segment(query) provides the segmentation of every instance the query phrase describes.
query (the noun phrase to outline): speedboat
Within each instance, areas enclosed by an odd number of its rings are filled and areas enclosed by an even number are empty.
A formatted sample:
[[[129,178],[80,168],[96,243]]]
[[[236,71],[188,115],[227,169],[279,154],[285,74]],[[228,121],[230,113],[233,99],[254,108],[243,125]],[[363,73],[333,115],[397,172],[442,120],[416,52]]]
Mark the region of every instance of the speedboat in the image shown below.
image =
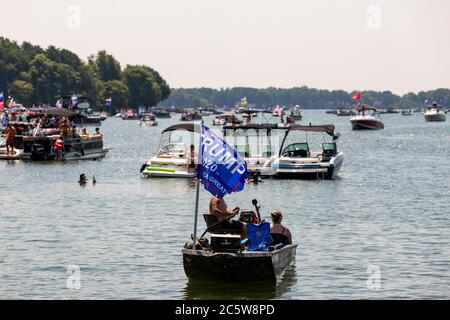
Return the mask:
[[[344,158],[344,154],[338,150],[336,141],[339,135],[335,133],[335,125],[311,125],[307,126],[293,125],[286,130],[280,149],[279,155],[274,157],[266,162],[263,166],[268,169],[261,172],[269,172],[269,168],[273,169],[275,178],[302,179],[333,179],[338,173],[343,163]],[[312,136],[316,136],[315,141],[320,144],[322,150],[316,151],[311,151],[310,146],[311,142],[315,138]],[[297,137],[291,138],[298,133],[305,133],[306,137],[301,140]],[[331,136],[331,141],[325,141],[325,135]],[[317,133],[318,135],[310,134]]]
[[[198,110],[192,109],[185,109],[181,116],[181,121],[187,121],[202,120],[202,115]]]
[[[194,178],[196,174],[195,169],[189,167],[190,158],[189,160],[190,147],[193,143],[193,134],[199,131],[194,124],[178,124],[167,128],[162,133],[161,141],[156,155],[149,161],[144,164],[141,169],[141,173],[146,177],[182,178]]]
[[[297,244],[286,245],[273,243],[270,234],[270,223],[255,222],[256,214],[250,210],[243,210],[241,214],[239,220],[247,223],[247,239],[241,239],[241,235],[232,230],[227,230],[222,227],[216,217],[208,214],[204,216],[207,228],[203,235],[197,240],[195,246],[191,243],[186,243],[182,250],[185,273],[190,280],[206,280],[220,282],[275,282],[282,278],[286,270],[295,263]],[[210,238],[204,237],[208,233]]]
[[[169,110],[168,110],[161,108],[156,108],[152,110],[152,112],[156,117],[161,119],[164,118],[171,118],[171,114],[170,114]]]
[[[439,105],[435,102],[430,106],[428,107],[424,113],[425,120],[428,122],[441,122],[446,121],[446,115],[443,106]]]
[[[141,127],[152,126],[157,126],[158,124],[158,122],[155,115],[153,114],[143,114],[141,117],[139,124]]]
[[[353,130],[379,130],[384,129],[384,125],[379,116],[377,109],[369,107],[363,105],[358,107],[356,111],[357,111],[356,115],[350,118],[351,125]]]
[[[404,109],[406,110],[402,110],[401,114],[403,115],[401,116],[411,116],[412,114],[412,110],[410,109]]]
[[[267,124],[254,124],[232,125],[223,126],[223,135],[226,141],[230,143],[244,159],[247,162],[248,170],[251,174],[257,174],[263,176],[270,176],[275,173],[272,167],[268,166],[265,166],[265,163],[277,154],[277,143],[273,142],[274,136],[274,132],[278,130],[286,130],[289,126],[281,126],[278,124],[269,123]]]
[[[303,119],[302,111],[299,105],[296,105],[291,109],[290,114],[290,118],[291,116],[294,120],[299,121]]]

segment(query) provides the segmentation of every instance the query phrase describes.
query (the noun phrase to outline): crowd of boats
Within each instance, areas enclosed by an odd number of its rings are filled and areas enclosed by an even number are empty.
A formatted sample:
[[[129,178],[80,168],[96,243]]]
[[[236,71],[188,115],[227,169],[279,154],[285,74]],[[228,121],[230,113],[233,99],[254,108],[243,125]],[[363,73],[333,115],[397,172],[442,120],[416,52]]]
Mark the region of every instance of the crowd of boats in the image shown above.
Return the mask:
[[[400,114],[403,116],[411,116],[415,113],[422,113],[426,122],[442,122],[446,121],[447,110],[441,105],[435,102],[431,104],[424,109],[419,108],[414,110],[410,109],[396,110],[392,108],[388,109],[379,110],[373,107],[366,106],[361,104],[354,108],[340,109],[327,111],[326,113],[335,115],[341,117],[350,117],[350,120],[353,130],[379,130],[384,129],[384,124],[380,117],[380,114]]]

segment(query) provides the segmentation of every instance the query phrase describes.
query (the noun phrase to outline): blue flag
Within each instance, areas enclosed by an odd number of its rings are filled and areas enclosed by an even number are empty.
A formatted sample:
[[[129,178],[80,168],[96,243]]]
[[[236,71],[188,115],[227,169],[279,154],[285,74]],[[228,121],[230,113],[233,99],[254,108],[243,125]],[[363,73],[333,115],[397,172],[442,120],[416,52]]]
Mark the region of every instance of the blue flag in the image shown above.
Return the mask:
[[[7,127],[9,123],[9,117],[7,113],[8,112],[4,112],[2,120],[2,123],[3,127]]]
[[[4,93],[2,92],[0,92],[0,102],[4,101]]]
[[[242,191],[246,182],[250,175],[247,169],[247,164],[233,147],[213,133],[208,127],[202,125],[200,139],[201,150],[200,150],[202,159],[197,171],[197,178],[202,180],[205,189],[215,196],[220,198],[228,194]]]
[[[110,107],[112,107],[112,98],[109,98],[105,99],[105,106]]]

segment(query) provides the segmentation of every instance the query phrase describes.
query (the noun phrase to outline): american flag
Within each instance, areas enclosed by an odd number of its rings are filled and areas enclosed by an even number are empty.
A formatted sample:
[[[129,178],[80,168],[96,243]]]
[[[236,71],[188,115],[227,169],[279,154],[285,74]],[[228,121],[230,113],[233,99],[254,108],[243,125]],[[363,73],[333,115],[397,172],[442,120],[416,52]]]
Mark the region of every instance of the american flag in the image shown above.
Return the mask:
[[[4,93],[2,92],[0,92],[0,110],[4,109],[5,106],[4,101]]]

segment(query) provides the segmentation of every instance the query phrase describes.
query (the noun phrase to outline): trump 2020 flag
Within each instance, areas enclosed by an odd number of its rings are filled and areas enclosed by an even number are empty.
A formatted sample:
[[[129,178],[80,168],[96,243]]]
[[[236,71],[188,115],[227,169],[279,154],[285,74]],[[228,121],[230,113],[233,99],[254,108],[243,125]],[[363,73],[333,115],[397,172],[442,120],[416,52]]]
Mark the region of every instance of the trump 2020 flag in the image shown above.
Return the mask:
[[[205,188],[213,195],[219,198],[231,193],[242,191],[247,180],[250,176],[248,171],[246,162],[233,147],[213,133],[208,127],[202,125],[200,139],[201,150],[200,150],[202,159],[197,171],[197,178],[201,180]]]

